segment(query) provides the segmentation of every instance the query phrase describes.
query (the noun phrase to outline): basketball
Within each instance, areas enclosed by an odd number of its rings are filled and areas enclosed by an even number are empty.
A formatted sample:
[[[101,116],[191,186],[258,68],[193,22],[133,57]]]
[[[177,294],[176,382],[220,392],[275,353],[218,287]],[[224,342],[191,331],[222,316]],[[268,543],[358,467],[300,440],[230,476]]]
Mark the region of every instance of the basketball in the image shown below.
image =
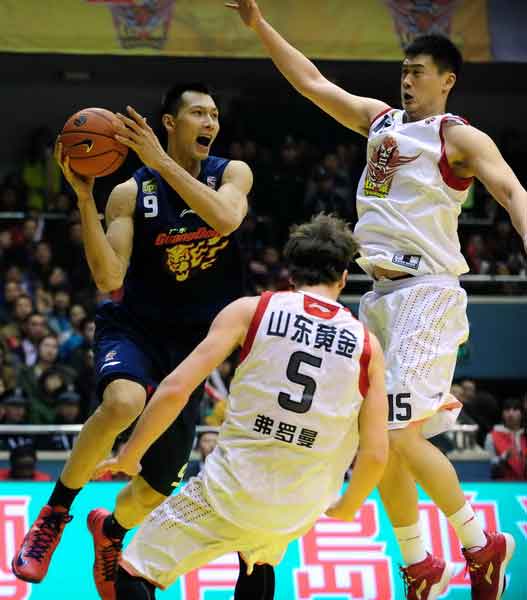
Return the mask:
[[[72,115],[65,124],[60,135],[60,140],[63,145],[64,156],[69,156],[71,169],[80,175],[94,177],[106,176],[117,170],[125,160],[128,150],[126,146],[117,141],[114,137],[119,120],[111,111],[100,108],[86,108]]]

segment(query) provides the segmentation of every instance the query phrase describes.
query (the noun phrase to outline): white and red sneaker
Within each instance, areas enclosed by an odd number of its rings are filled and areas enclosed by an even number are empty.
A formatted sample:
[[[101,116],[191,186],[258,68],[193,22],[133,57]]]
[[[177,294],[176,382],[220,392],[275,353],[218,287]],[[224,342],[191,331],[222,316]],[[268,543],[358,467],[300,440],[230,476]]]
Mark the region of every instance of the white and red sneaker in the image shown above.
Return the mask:
[[[471,550],[463,549],[463,554],[467,562],[467,566],[471,580],[472,600],[500,600],[504,594],[506,583],[506,568],[511,559],[515,549],[515,542],[513,537],[506,533],[485,533],[487,540],[486,546],[477,550]]]
[[[454,574],[454,565],[446,562],[440,558],[427,554],[427,557],[421,562],[405,567],[400,568],[405,586],[405,592],[406,600],[434,600],[440,596],[446,589],[450,581]]]

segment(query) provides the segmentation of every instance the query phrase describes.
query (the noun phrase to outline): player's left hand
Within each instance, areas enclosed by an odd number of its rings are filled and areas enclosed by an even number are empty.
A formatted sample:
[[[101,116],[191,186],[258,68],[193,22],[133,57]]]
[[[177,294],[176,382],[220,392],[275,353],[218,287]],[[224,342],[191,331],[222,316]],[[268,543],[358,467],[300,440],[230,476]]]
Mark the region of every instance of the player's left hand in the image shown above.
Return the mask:
[[[159,140],[152,129],[148,124],[146,118],[141,115],[130,106],[126,107],[129,116],[119,113],[115,113],[121,122],[121,126],[115,135],[115,139],[133,150],[138,156],[144,164],[144,165],[157,170],[162,160],[166,158],[166,153]]]
[[[126,452],[120,451],[118,455],[115,457],[110,458],[103,461],[96,466],[93,476],[95,480],[107,472],[114,473],[124,473],[132,478],[141,471],[141,465],[137,460],[128,458]]]

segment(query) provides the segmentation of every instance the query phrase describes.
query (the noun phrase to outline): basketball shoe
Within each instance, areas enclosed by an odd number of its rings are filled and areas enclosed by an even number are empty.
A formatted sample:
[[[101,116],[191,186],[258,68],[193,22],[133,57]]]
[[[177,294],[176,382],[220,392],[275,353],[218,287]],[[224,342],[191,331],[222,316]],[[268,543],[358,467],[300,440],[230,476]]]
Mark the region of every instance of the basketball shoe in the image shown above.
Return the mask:
[[[405,567],[400,568],[405,586],[405,594],[406,600],[434,600],[444,592],[454,574],[454,565],[448,563],[437,557],[427,554],[427,557],[421,562]]]
[[[498,600],[502,598],[506,584],[506,568],[513,555],[515,547],[515,540],[509,533],[485,533],[487,540],[486,546],[477,550],[463,549],[463,554],[466,560],[471,582],[472,593],[471,600]]]
[[[103,600],[115,600],[116,596],[115,588],[115,584],[118,562],[121,556],[122,546],[122,540],[118,539],[113,539],[106,536],[103,530],[104,519],[111,513],[103,508],[99,508],[91,511],[88,516],[87,521],[88,528],[93,537],[95,560],[94,558],[93,573],[96,587],[100,597]]]
[[[65,508],[45,505],[41,510],[37,518],[27,533],[21,545],[12,562],[12,572],[19,579],[33,583],[40,583],[47,573],[52,556],[61,538],[64,528],[73,518]]]

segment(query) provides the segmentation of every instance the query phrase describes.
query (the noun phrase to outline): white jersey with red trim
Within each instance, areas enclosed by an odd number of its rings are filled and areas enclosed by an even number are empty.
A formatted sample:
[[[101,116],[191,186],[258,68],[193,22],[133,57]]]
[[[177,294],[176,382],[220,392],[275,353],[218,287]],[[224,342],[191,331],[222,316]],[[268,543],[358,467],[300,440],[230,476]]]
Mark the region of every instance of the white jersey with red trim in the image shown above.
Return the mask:
[[[361,256],[357,262],[370,275],[375,266],[421,275],[447,273],[457,276],[470,270],[461,252],[457,231],[459,214],[473,178],[462,179],[454,175],[448,163],[444,148],[443,129],[446,123],[468,124],[463,118],[450,114],[437,115],[415,122],[404,122],[404,110],[388,109],[375,118],[369,130],[366,166],[358,186],[357,197],[358,222],[355,228],[355,234],[361,246]]]
[[[261,297],[246,338],[239,365],[231,382],[226,419],[221,428],[217,447],[207,458],[202,476],[208,500],[220,515],[239,526],[289,534],[311,525],[338,496],[346,470],[352,462],[358,446],[358,414],[368,387],[368,367],[370,356],[369,334],[362,324],[342,305],[321,296],[302,292],[265,292]]]

